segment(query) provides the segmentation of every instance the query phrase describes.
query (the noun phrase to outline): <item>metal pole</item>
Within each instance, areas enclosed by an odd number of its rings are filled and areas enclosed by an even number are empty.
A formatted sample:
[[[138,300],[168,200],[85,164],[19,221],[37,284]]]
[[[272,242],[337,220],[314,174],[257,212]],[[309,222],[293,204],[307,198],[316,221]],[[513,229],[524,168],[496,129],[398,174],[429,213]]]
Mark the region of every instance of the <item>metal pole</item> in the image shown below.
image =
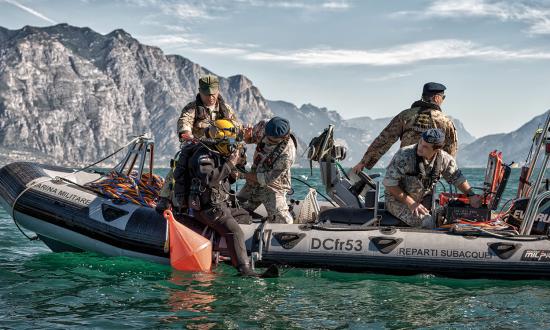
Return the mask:
[[[528,235],[531,231],[534,220],[536,216],[536,211],[535,200],[541,196],[537,196],[539,189],[545,173],[549,158],[550,154],[546,153],[535,183],[532,187],[528,203],[523,221],[520,228],[520,234],[524,235]],[[544,140],[545,143],[550,143],[545,137]],[[544,193],[540,195],[547,195]]]
[[[526,176],[524,181],[528,182],[536,165],[540,151],[542,146],[545,141],[546,136],[548,135],[548,131],[550,123],[550,113],[548,113],[543,127],[543,131],[538,144],[536,148],[535,147],[535,152],[531,159],[529,168]],[[517,198],[526,197],[529,185],[523,184],[522,191],[518,191]]]

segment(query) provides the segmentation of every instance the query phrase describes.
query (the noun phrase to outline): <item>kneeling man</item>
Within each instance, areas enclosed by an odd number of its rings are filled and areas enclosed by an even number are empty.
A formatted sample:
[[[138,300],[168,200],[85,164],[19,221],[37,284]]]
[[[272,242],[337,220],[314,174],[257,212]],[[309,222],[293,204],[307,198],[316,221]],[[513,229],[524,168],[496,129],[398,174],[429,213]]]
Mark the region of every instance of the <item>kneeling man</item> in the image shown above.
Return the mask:
[[[246,183],[237,196],[243,208],[250,212],[255,210],[260,204],[264,204],[268,214],[268,221],[276,223],[293,223],[293,219],[290,213],[286,200],[286,194],[291,188],[291,167],[294,163],[296,151],[295,139],[291,133],[289,120],[279,117],[274,117],[264,125],[260,123],[255,126],[253,135],[257,135],[257,141],[248,141],[257,143],[252,166],[251,172],[244,175]]]
[[[442,176],[449,183],[454,185],[469,197],[471,206],[480,207],[482,198],[474,193],[470,185],[457,166],[455,159],[442,149],[445,142],[445,135],[440,129],[429,129],[423,133],[417,144],[401,148],[394,156],[387,168],[384,180],[386,208],[391,214],[397,217],[412,227],[435,228],[435,219],[430,215],[431,197],[436,184]]]

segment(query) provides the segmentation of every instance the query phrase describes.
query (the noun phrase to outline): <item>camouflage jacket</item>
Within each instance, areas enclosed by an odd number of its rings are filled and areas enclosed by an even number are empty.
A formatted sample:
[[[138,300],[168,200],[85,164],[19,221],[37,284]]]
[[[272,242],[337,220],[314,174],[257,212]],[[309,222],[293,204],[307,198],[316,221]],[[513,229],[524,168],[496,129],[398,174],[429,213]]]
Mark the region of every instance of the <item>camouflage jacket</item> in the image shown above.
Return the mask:
[[[193,136],[199,138],[203,137],[205,129],[210,126],[212,121],[219,119],[231,119],[237,126],[241,126],[237,119],[233,110],[223,99],[220,95],[216,104],[216,110],[212,111],[202,104],[199,93],[194,101],[190,102],[184,107],[178,120],[177,128],[178,130],[178,134],[187,131],[192,132]]]
[[[271,155],[278,145],[270,145],[264,142],[265,137],[257,146],[254,156],[251,171],[256,173],[258,184],[263,187],[266,187],[276,192],[285,192],[291,190],[291,167],[295,161],[296,153],[296,146],[293,138],[289,138],[284,147],[278,156],[272,157]]]
[[[425,187],[423,181],[431,173],[438,173],[438,177],[435,180],[434,184],[439,180],[441,175],[448,183],[458,186],[467,180],[462,174],[456,163],[455,159],[445,151],[440,150],[436,156],[429,162],[422,158],[425,171],[423,176],[418,171],[417,144],[401,148],[397,153],[396,153],[387,168],[383,182],[384,186],[399,186],[406,194],[411,196],[415,201],[420,202],[427,195],[432,193],[432,187]],[[386,191],[385,196],[387,204],[396,203],[402,204]],[[436,164],[439,168],[433,168]]]
[[[423,132],[431,128],[440,128],[445,134],[445,147],[442,149],[455,158],[456,156],[458,144],[456,130],[452,121],[441,111],[440,107],[434,104],[422,101],[417,101],[412,104],[411,108],[403,111],[396,116],[391,121],[371,144],[365,153],[361,161],[367,169],[371,169],[398,139],[401,141],[400,148],[418,143]]]

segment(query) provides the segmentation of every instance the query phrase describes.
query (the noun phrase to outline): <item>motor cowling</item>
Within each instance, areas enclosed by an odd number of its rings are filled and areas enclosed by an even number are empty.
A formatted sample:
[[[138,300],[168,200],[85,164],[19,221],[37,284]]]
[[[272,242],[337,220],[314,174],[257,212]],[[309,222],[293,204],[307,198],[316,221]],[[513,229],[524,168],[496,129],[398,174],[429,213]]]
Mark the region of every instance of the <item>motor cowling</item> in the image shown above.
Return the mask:
[[[508,223],[518,228],[520,227],[523,221],[529,198],[521,198],[513,201],[509,214],[506,220]],[[550,234],[550,205],[544,209],[540,209],[535,218],[530,234],[533,235],[546,235]],[[545,199],[540,205],[545,205],[550,199]]]

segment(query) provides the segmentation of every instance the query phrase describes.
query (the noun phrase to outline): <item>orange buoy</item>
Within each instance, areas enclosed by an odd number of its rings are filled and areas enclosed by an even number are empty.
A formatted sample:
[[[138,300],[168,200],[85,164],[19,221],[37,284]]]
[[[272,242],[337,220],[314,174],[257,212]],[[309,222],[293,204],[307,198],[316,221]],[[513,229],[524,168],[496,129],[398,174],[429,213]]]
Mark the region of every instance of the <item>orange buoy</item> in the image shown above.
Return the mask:
[[[169,229],[169,239],[170,261],[172,267],[178,270],[194,272],[207,272],[211,270],[212,260],[212,246],[209,240],[183,225],[175,220],[170,210],[165,210],[163,214],[168,223]]]

